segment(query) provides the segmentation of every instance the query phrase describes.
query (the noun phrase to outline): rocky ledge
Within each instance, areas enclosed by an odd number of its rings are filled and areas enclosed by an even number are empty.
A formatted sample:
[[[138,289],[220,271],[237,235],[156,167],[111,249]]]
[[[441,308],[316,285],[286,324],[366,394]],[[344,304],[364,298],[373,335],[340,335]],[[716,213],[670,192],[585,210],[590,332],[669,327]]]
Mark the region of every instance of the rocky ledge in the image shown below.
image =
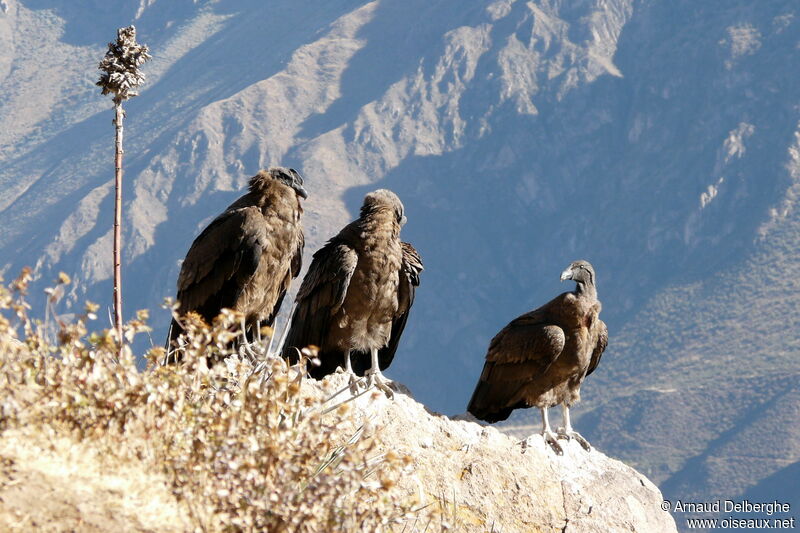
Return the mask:
[[[354,424],[367,423],[369,433],[378,434],[383,447],[414,457],[414,472],[401,482],[408,491],[417,494],[421,501],[443,503],[444,514],[452,523],[454,530],[504,533],[519,532],[599,532],[638,531],[650,533],[675,532],[677,527],[670,513],[661,510],[662,496],[658,488],[639,472],[595,449],[587,453],[575,440],[564,443],[564,455],[558,456],[536,435],[524,450],[518,441],[492,427],[465,420],[456,420],[430,411],[413,399],[405,387],[394,385],[398,389],[392,401],[375,391],[354,399]],[[322,391],[335,391],[346,385],[346,379],[341,373],[327,377],[322,383]]]

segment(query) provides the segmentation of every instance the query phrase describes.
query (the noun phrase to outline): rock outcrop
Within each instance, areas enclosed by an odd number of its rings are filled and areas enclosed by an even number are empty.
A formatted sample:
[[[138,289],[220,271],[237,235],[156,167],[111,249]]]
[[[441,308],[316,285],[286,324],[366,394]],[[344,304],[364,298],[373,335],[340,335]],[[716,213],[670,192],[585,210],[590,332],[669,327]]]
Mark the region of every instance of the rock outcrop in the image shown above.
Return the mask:
[[[558,456],[536,435],[524,450],[518,441],[492,427],[465,420],[456,420],[429,411],[411,397],[408,390],[399,385],[400,390],[392,401],[379,393],[368,393],[354,400],[353,418],[356,425],[367,423],[366,434],[376,434],[384,447],[414,457],[414,473],[402,481],[408,491],[418,494],[422,502],[435,501],[442,505],[445,518],[456,531],[533,532],[566,531],[595,532],[638,531],[652,533],[677,531],[671,514],[661,510],[662,496],[658,488],[637,471],[595,449],[588,453],[575,441],[565,443],[563,456]],[[333,392],[347,385],[343,374],[335,374],[322,381],[322,389]]]

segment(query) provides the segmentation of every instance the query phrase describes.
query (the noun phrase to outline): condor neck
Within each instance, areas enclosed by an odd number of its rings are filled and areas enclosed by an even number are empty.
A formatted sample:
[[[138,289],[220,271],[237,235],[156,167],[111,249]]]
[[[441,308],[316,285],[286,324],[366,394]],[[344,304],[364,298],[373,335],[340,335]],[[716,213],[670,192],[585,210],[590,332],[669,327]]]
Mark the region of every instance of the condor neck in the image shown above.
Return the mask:
[[[389,240],[398,238],[400,228],[395,219],[393,212],[386,210],[378,210],[370,213],[361,219],[360,224],[361,228],[373,234],[374,238]]]
[[[576,283],[575,294],[580,297],[590,298],[593,299],[597,299],[597,292],[596,288],[593,284],[580,281]]]
[[[254,195],[254,203],[265,215],[277,205],[284,205],[293,206],[292,202],[296,196],[293,190],[285,186],[281,187],[274,187],[264,191],[258,195]]]

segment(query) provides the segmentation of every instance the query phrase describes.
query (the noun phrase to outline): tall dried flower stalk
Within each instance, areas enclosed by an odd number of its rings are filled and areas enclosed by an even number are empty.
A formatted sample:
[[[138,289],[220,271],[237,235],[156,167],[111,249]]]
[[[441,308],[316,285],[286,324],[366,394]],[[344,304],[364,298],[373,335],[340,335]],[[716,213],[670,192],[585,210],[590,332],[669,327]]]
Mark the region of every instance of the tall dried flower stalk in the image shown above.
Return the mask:
[[[116,132],[115,143],[115,205],[113,253],[114,257],[114,324],[118,337],[119,347],[123,345],[122,328],[121,258],[122,160],[123,121],[125,114],[121,105],[125,100],[138,95],[137,89],[145,80],[145,74],[138,69],[142,64],[151,58],[147,46],[136,43],[136,28],[132,26],[118,29],[116,41],[108,44],[108,50],[98,67],[102,73],[96,85],[101,86],[103,95],[112,94],[115,108],[115,116],[114,123]]]

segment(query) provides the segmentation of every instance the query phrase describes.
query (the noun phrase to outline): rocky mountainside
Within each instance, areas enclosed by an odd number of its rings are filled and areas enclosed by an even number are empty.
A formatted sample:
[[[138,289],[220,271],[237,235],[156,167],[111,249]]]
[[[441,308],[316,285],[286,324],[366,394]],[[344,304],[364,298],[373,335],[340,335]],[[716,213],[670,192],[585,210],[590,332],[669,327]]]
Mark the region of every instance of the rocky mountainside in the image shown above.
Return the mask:
[[[307,177],[307,255],[351,218],[366,191],[390,187],[404,200],[409,221],[402,235],[419,249],[427,266],[401,348],[389,375],[407,383],[422,402],[449,413],[462,412],[477,377],[489,338],[511,319],[565,289],[556,278],[569,261],[583,257],[593,262],[612,340],[600,368],[585,384],[578,424],[599,447],[636,465],[674,496],[719,494],[734,498],[800,460],[798,441],[798,283],[797,270],[800,92],[796,72],[800,25],[794,1],[599,0],[583,2],[500,0],[482,3],[383,0],[322,3],[127,0],[113,4],[56,0],[2,0],[0,14],[0,272],[10,278],[22,265],[32,265],[46,282],[63,269],[76,280],[66,306],[80,306],[85,298],[110,303],[112,188],[112,112],[94,85],[97,63],[116,28],[133,22],[154,56],[142,94],[127,105],[124,275],[126,316],[139,308],[153,309],[155,345],[163,339],[168,316],[156,306],[172,293],[181,259],[198,230],[229,203],[256,169],[277,163],[295,167]],[[514,424],[529,422],[534,413],[523,413]]]
[[[574,441],[565,444],[564,456],[557,456],[538,435],[524,451],[518,441],[494,429],[432,413],[401,391],[390,401],[383,393],[375,392],[356,398],[350,411],[353,428],[363,426],[360,436],[378,441],[378,451],[413,457],[410,473],[401,480],[402,488],[422,506],[437,505],[441,524],[405,523],[403,531],[516,532],[574,531],[587,532],[630,531],[653,533],[676,532],[673,516],[661,510],[662,494],[647,478],[624,464],[596,451],[586,452]],[[120,464],[103,457],[89,439],[80,442],[26,429],[3,432],[0,447],[0,525],[17,530],[33,528],[57,531],[108,531],[109,524],[127,531],[183,531],[192,529],[186,505],[175,500],[163,475],[133,461]],[[305,383],[326,396],[346,385],[348,380],[341,374],[329,377],[318,387],[314,381]],[[47,503],[37,497],[47,493]]]

